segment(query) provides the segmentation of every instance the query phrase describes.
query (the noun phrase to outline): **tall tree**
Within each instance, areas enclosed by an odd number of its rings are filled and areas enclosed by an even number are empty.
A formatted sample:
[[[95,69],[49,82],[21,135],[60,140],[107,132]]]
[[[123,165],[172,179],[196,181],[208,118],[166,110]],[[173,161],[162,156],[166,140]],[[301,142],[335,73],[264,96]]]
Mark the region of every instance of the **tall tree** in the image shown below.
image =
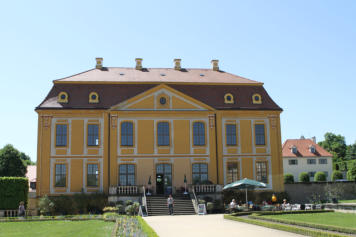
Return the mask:
[[[26,166],[31,165],[35,165],[35,162],[32,162],[30,158],[30,156],[29,156],[23,152],[20,152],[20,158],[24,163],[25,161],[25,164]]]
[[[347,160],[351,160],[356,159],[356,141],[354,144],[347,146],[347,149],[345,159]]]
[[[20,156],[20,152],[11,145],[9,144],[4,147],[4,148],[0,149],[0,176],[24,177],[27,171],[26,166],[23,161],[22,161]]]
[[[328,132],[324,136],[325,140],[321,142],[317,143],[332,154],[335,161],[340,161],[344,159],[345,158],[347,146],[346,147],[345,137]]]

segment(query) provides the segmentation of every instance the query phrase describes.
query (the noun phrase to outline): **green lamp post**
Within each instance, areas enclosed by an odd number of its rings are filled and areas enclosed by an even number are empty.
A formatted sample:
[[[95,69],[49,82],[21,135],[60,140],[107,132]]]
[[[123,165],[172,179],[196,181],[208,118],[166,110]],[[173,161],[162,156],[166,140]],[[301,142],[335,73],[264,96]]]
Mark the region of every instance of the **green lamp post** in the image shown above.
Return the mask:
[[[147,195],[151,195],[150,191],[151,187],[151,176],[149,176],[148,185],[148,190]]]
[[[187,189],[187,183],[186,174],[184,174],[184,180],[185,190],[184,194],[187,195],[188,194]]]

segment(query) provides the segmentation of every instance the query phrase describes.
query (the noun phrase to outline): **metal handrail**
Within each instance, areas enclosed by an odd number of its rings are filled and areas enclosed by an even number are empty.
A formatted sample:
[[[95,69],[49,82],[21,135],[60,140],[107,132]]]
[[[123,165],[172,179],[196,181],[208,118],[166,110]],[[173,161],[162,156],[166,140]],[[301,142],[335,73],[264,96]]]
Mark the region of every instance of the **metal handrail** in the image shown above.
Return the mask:
[[[198,213],[198,203],[199,205],[198,200],[194,189],[194,185],[192,188],[192,192],[194,197],[195,203],[194,204],[194,208],[197,215]]]
[[[146,212],[148,217],[148,213],[147,200],[146,195],[145,186],[141,187],[143,188],[143,196],[142,203],[144,207],[145,205]]]

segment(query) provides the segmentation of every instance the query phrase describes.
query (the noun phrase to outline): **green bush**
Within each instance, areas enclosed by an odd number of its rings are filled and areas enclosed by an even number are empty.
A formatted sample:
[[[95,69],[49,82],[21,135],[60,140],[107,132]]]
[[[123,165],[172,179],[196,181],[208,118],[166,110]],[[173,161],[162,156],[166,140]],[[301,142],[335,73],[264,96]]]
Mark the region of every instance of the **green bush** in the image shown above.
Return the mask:
[[[124,213],[125,209],[124,211],[124,205],[122,204],[118,204],[116,205],[117,211],[119,214]]]
[[[310,179],[308,173],[304,172],[303,172],[299,174],[299,182],[308,183],[310,182]]]
[[[211,213],[214,208],[214,204],[211,202],[207,202],[206,206],[208,214],[209,213]]]
[[[356,166],[353,166],[352,168],[348,170],[347,175],[347,179],[350,181],[356,181]]]
[[[106,212],[104,213],[109,212],[115,212],[113,213],[118,212],[118,208],[117,207],[113,207],[109,206],[108,207],[104,207],[103,210],[103,212]]]
[[[115,212],[107,212],[103,214],[104,221],[105,220],[115,220],[119,217],[121,216],[117,213]]]
[[[133,201],[131,200],[126,200],[125,202],[125,206],[128,206],[133,204]]]
[[[334,172],[333,170],[332,177],[332,181],[338,180],[339,179],[343,179],[343,176],[341,172],[337,170],[335,170]]]
[[[67,195],[53,196],[47,197],[50,202],[45,199],[44,203],[48,205],[53,202],[53,206],[52,214],[68,215],[75,214],[83,214],[88,213],[97,214],[102,213],[103,207],[107,206],[108,200],[106,195],[102,193],[95,193],[89,194],[82,193],[78,194],[72,195]],[[45,214],[49,211],[44,211]]]
[[[18,209],[19,205],[19,204],[22,200],[25,204],[26,207],[27,205],[28,193],[29,188],[28,184],[28,180],[27,178],[17,177],[0,177],[0,210],[3,210]]]
[[[325,182],[326,180],[326,174],[323,172],[320,171],[316,173],[314,177],[314,181],[319,182]]]
[[[288,174],[284,174],[284,183],[286,184],[290,184],[294,183],[294,178],[293,174],[287,173]]]
[[[54,211],[54,204],[49,198],[46,194],[45,196],[41,197],[39,200],[38,204],[41,215],[53,215]]]

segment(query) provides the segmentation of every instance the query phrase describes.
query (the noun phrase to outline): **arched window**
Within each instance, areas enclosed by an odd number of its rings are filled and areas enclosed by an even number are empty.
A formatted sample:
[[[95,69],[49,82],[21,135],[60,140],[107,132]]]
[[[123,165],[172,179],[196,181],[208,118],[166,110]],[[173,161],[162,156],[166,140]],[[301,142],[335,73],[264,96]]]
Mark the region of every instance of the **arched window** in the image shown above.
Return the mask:
[[[193,144],[196,146],[204,146],[205,144],[205,124],[202,122],[195,122],[193,125]]]
[[[68,103],[68,94],[65,92],[60,92],[58,95],[57,101],[60,103]]]
[[[157,140],[158,146],[168,146],[170,145],[169,130],[169,123],[167,122],[159,122],[157,125]]]
[[[254,93],[256,94],[253,94],[252,98],[253,104],[261,104],[262,102],[262,98],[260,94]]]
[[[99,103],[99,96],[97,92],[91,92],[89,95],[89,103]]]
[[[121,125],[121,145],[124,146],[133,146],[133,123],[131,122],[122,122]]]
[[[232,94],[230,93],[228,93],[224,95],[224,103],[227,104],[233,104],[234,102],[234,98]]]

